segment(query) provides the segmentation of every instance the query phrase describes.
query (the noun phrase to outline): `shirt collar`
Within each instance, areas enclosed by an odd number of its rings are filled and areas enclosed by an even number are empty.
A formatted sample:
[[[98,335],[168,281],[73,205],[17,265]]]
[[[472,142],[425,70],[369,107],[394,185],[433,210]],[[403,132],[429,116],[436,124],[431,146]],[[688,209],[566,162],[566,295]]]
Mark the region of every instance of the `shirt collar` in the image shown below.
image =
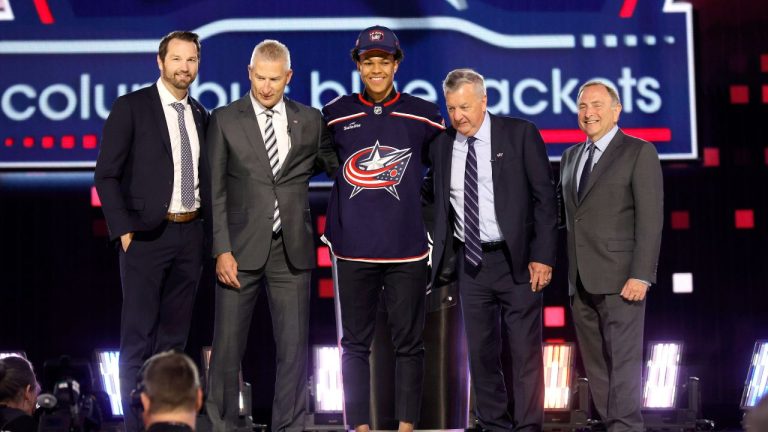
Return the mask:
[[[612,129],[601,138],[594,143],[596,147],[601,153],[605,151],[607,147],[615,136],[618,131],[618,126],[614,125]],[[587,142],[589,143],[592,141],[587,138]]]
[[[478,130],[474,136],[477,141],[479,141],[490,144],[491,140],[491,121],[489,113],[486,110],[484,117],[483,122]],[[456,141],[458,141],[465,144],[468,138],[468,137],[464,135],[457,131],[456,137]]]
[[[251,91],[248,92],[253,106],[256,114],[258,116],[264,113],[268,109],[262,105],[253,95]],[[284,99],[281,99],[275,106],[270,109],[276,113],[276,114],[280,114],[285,112],[285,106]]]
[[[395,98],[398,94],[398,93],[394,85],[391,91],[383,100],[379,102],[375,102],[367,93],[364,89],[361,93],[362,98],[366,101],[372,104],[385,104]]]
[[[177,100],[175,96],[166,88],[162,81],[162,78],[159,78],[156,84],[157,85],[161,102],[165,106],[170,105],[174,103],[180,102],[186,106],[188,103],[189,92],[181,100]]]

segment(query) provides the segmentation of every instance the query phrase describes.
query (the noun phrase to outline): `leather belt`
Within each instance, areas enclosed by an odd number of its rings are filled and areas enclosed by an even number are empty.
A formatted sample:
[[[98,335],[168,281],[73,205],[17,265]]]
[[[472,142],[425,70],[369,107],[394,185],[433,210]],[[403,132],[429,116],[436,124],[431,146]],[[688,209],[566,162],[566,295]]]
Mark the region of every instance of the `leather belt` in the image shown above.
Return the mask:
[[[481,242],[481,248],[483,252],[491,252],[504,249],[503,248],[507,246],[505,240],[498,240],[500,241],[486,242]],[[456,250],[464,245],[464,242],[454,237],[454,249]]]
[[[485,242],[481,243],[481,248],[483,252],[490,252],[500,250],[504,248],[506,244],[504,240],[499,240],[501,241]]]
[[[200,214],[200,210],[195,210],[195,211],[179,213],[167,213],[165,219],[170,222],[175,223],[185,223],[193,221],[197,219]]]

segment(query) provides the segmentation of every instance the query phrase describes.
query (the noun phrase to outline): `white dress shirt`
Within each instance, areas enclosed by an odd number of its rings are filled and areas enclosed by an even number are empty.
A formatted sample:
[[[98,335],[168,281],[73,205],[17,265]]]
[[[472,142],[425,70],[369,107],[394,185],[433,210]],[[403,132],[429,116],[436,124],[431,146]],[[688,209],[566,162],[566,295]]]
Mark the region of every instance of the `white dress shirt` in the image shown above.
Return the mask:
[[[199,172],[200,143],[194,118],[192,112],[192,108],[188,100],[188,94],[183,99],[179,100],[167,89],[160,78],[156,83],[163,108],[170,139],[174,169],[174,181],[169,209],[169,213],[180,213],[193,211],[200,207]],[[179,102],[185,106],[184,121],[189,139],[191,148],[194,178],[195,200],[194,208],[187,208],[182,205],[181,198],[181,136],[177,110],[170,105]]]
[[[290,137],[288,131],[288,121],[286,111],[285,102],[281,99],[275,106],[271,108],[273,112],[272,123],[275,134],[279,160],[278,163],[279,170],[286,158],[291,146]],[[267,116],[265,112],[267,109],[249,92],[252,103],[262,136],[265,137]]]
[[[492,172],[491,137],[491,118],[486,111],[483,122],[479,129],[474,136],[477,140],[473,143],[477,160],[478,184],[479,220],[480,238],[481,242],[491,242],[503,240],[495,213]],[[457,131],[453,146],[452,155],[450,185],[450,202],[454,211],[454,236],[464,242],[464,178],[467,154],[468,150],[467,137]]]
[[[616,124],[610,131],[596,142],[594,143],[595,147],[595,151],[593,155],[592,168],[590,169],[594,170],[594,168],[597,163],[618,131],[618,127]],[[578,168],[576,178],[577,192],[580,185],[581,177],[583,170],[588,158],[588,154],[587,150],[591,141],[587,137],[587,145],[584,146]]]

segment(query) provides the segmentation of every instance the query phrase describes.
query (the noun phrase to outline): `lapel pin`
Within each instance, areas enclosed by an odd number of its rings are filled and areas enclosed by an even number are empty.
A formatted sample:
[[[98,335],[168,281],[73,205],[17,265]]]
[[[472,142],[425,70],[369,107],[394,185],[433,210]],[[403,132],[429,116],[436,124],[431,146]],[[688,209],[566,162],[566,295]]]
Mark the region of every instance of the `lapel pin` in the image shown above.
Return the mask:
[[[496,156],[497,159],[501,159],[503,157],[503,153],[497,153]]]

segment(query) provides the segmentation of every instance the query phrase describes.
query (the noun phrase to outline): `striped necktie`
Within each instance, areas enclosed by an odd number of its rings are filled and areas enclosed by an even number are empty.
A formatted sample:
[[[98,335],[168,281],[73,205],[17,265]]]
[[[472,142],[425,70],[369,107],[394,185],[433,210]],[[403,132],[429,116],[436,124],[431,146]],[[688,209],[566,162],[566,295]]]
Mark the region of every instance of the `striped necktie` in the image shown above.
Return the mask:
[[[474,147],[475,137],[469,137],[467,140],[468,150],[465,167],[464,186],[464,230],[465,260],[471,267],[478,267],[482,261],[482,250],[480,238],[479,221],[478,180],[477,161],[476,152]]]
[[[180,147],[181,159],[181,201],[184,208],[188,210],[194,210],[195,201],[194,178],[194,171],[192,154],[190,141],[185,124],[184,114],[185,110],[184,104],[177,102],[170,104],[177,111],[181,145]]]
[[[264,111],[266,116],[265,137],[265,144],[272,172],[274,178],[276,178],[279,170],[280,161],[278,152],[276,136],[273,126],[273,119],[274,111],[270,109]],[[275,234],[281,231],[281,222],[278,201],[275,197],[274,208],[274,216],[272,230]]]

